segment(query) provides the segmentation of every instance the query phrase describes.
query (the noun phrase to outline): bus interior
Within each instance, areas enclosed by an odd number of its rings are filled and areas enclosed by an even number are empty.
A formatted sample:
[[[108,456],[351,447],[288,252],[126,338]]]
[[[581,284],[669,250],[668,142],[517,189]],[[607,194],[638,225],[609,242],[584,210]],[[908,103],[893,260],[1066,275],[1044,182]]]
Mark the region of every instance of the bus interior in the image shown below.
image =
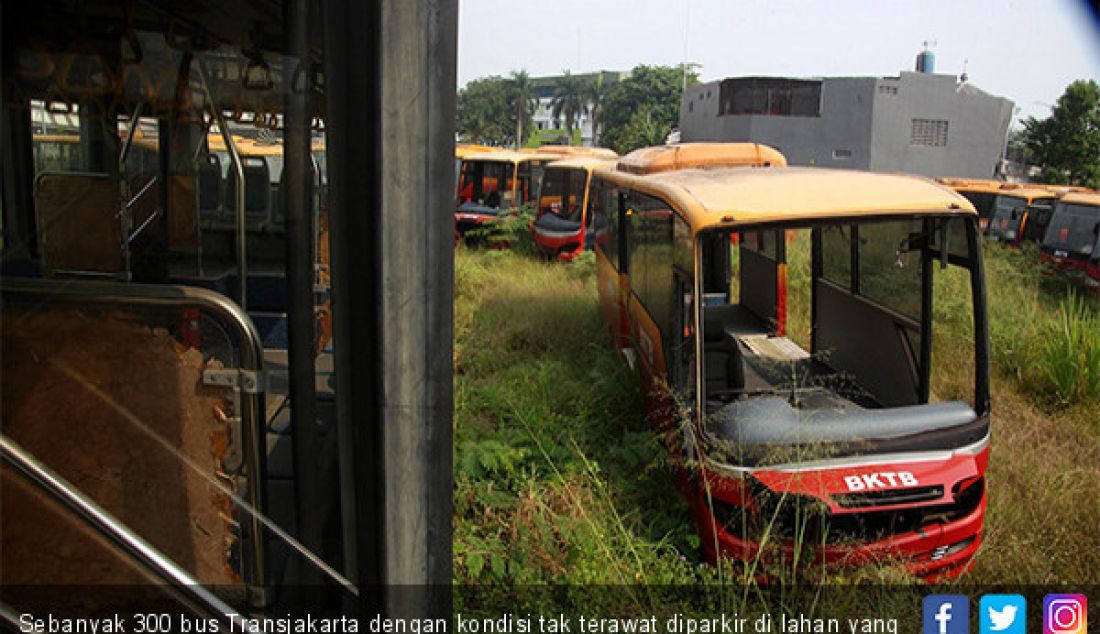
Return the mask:
[[[422,3],[295,0],[224,5],[205,1],[65,2],[2,7],[3,85],[2,309],[3,315],[0,553],[0,618],[46,602],[51,609],[100,610],[132,605],[146,586],[220,622],[235,614],[277,612],[307,605],[322,611],[363,604],[385,611],[380,594],[360,595],[358,588],[386,583],[402,563],[442,552],[401,579],[449,580],[449,491],[424,484],[436,470],[409,475],[409,464],[450,461],[450,427],[386,443],[420,428],[421,412],[450,411],[450,350],[395,369],[378,352],[383,343],[396,355],[423,332],[450,329],[450,228],[416,221],[422,210],[452,198],[452,111],[436,106],[436,73],[454,74],[454,51],[438,41],[454,36],[454,3],[436,5],[431,30]],[[434,404],[397,413],[382,409],[382,389],[404,389],[405,381],[418,387],[414,401]],[[394,20],[386,37],[409,44],[398,57],[375,50],[362,33]],[[383,300],[428,285],[441,304]],[[385,233],[407,235],[400,253],[380,249]],[[382,485],[403,493],[399,511],[377,493]],[[381,527],[419,514],[414,528],[394,533]],[[401,456],[401,478],[388,478],[390,456]],[[380,104],[395,98],[402,101],[400,121]],[[381,164],[380,138],[388,151],[407,159]],[[441,496],[437,504],[407,503],[420,494]],[[343,308],[333,309],[332,294],[343,284]],[[392,547],[405,538],[417,548]]]
[[[954,448],[982,440],[988,429],[982,372],[976,369],[973,394],[938,395],[933,388],[938,370],[934,364],[975,366],[987,353],[979,347],[957,352],[953,359],[934,356],[932,316],[939,273],[978,292],[980,264],[974,256],[977,229],[966,218],[940,217],[907,217],[764,227],[757,231],[717,232],[701,237],[703,301],[701,308],[701,364],[705,428],[722,452],[737,451],[735,464],[770,464],[836,456]],[[972,301],[965,315],[977,329]],[[685,311],[692,309],[690,294],[681,294]],[[684,366],[671,375],[687,377],[693,372]],[[792,249],[791,235],[803,248]]]

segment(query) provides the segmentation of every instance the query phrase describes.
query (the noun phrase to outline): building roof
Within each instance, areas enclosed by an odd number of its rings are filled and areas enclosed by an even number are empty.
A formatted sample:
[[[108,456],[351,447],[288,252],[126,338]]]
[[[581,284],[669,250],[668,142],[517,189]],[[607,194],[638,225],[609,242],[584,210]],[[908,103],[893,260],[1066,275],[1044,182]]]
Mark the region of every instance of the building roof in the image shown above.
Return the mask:
[[[716,227],[734,227],[750,224],[838,218],[856,218],[903,214],[940,214],[977,215],[970,203],[955,192],[926,178],[910,175],[803,167],[722,167],[679,170],[647,175],[638,175],[607,168],[598,170],[601,176],[619,184],[658,197],[670,203],[689,224],[693,233]]]

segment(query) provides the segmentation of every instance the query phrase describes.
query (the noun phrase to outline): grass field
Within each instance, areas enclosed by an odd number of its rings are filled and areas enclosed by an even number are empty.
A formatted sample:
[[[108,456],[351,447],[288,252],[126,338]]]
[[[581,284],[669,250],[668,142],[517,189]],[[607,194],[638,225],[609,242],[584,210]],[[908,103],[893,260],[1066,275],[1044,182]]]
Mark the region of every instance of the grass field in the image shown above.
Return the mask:
[[[593,261],[589,257],[568,265],[541,262],[515,252],[458,250],[456,261],[454,582],[459,583],[671,584],[716,582],[729,577],[731,571],[699,563],[698,539],[665,462],[664,451],[644,421],[635,377],[613,351],[607,329],[598,315]],[[1066,286],[1039,273],[1033,254],[1012,252],[991,245],[986,251],[994,364],[994,423],[985,542],[974,569],[962,582],[981,584],[1100,583],[1100,343],[1100,306],[1095,299],[1078,299]],[[948,399],[965,392],[972,375],[964,359],[954,357],[970,333],[963,311],[967,304],[961,279],[947,275],[938,283],[946,299],[937,304],[936,359],[948,370],[935,375],[934,390]],[[871,577],[906,582],[888,569],[868,572]],[[792,294],[807,272],[791,269]]]

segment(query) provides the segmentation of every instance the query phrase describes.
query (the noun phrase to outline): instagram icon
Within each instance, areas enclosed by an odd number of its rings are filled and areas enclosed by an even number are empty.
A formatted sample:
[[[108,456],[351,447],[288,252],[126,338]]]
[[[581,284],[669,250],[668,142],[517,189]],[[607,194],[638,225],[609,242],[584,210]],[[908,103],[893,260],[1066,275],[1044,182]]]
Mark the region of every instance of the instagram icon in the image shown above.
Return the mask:
[[[1087,601],[1085,595],[1075,594],[1051,594],[1044,597],[1043,608],[1044,634],[1087,634]]]

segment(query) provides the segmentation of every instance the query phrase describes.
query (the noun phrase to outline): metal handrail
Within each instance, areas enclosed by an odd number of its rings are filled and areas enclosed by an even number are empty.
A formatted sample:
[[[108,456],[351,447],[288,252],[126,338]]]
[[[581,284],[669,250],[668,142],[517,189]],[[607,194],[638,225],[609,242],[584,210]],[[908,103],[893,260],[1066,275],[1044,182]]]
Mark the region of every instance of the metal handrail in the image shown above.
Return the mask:
[[[237,184],[236,193],[237,262],[239,290],[238,302],[242,309],[247,310],[247,261],[246,257],[247,243],[247,222],[245,204],[246,200],[245,189],[245,180],[242,161],[220,107],[209,87],[203,59],[199,57],[196,65],[201,83],[231,159]]]
[[[213,291],[197,287],[88,281],[32,279],[28,278],[0,278],[0,297],[21,297],[51,302],[115,304],[170,308],[204,308],[219,317],[238,337],[241,369],[259,373],[263,366],[263,350],[260,337],[253,324],[243,310],[228,298]],[[240,415],[244,458],[248,471],[248,502],[252,508],[249,519],[251,532],[250,549],[250,585],[261,593],[260,600],[267,583],[266,570],[266,536],[264,530],[264,512],[267,500],[265,482],[266,464],[264,397],[262,384],[254,390],[241,390],[240,398],[241,408]]]
[[[185,602],[195,604],[209,615],[220,620],[239,621],[240,617],[236,611],[203,586],[197,580],[58,474],[39,461],[12,439],[0,432],[0,458],[11,465],[36,485],[73,510],[82,520],[108,537],[173,588]]]

